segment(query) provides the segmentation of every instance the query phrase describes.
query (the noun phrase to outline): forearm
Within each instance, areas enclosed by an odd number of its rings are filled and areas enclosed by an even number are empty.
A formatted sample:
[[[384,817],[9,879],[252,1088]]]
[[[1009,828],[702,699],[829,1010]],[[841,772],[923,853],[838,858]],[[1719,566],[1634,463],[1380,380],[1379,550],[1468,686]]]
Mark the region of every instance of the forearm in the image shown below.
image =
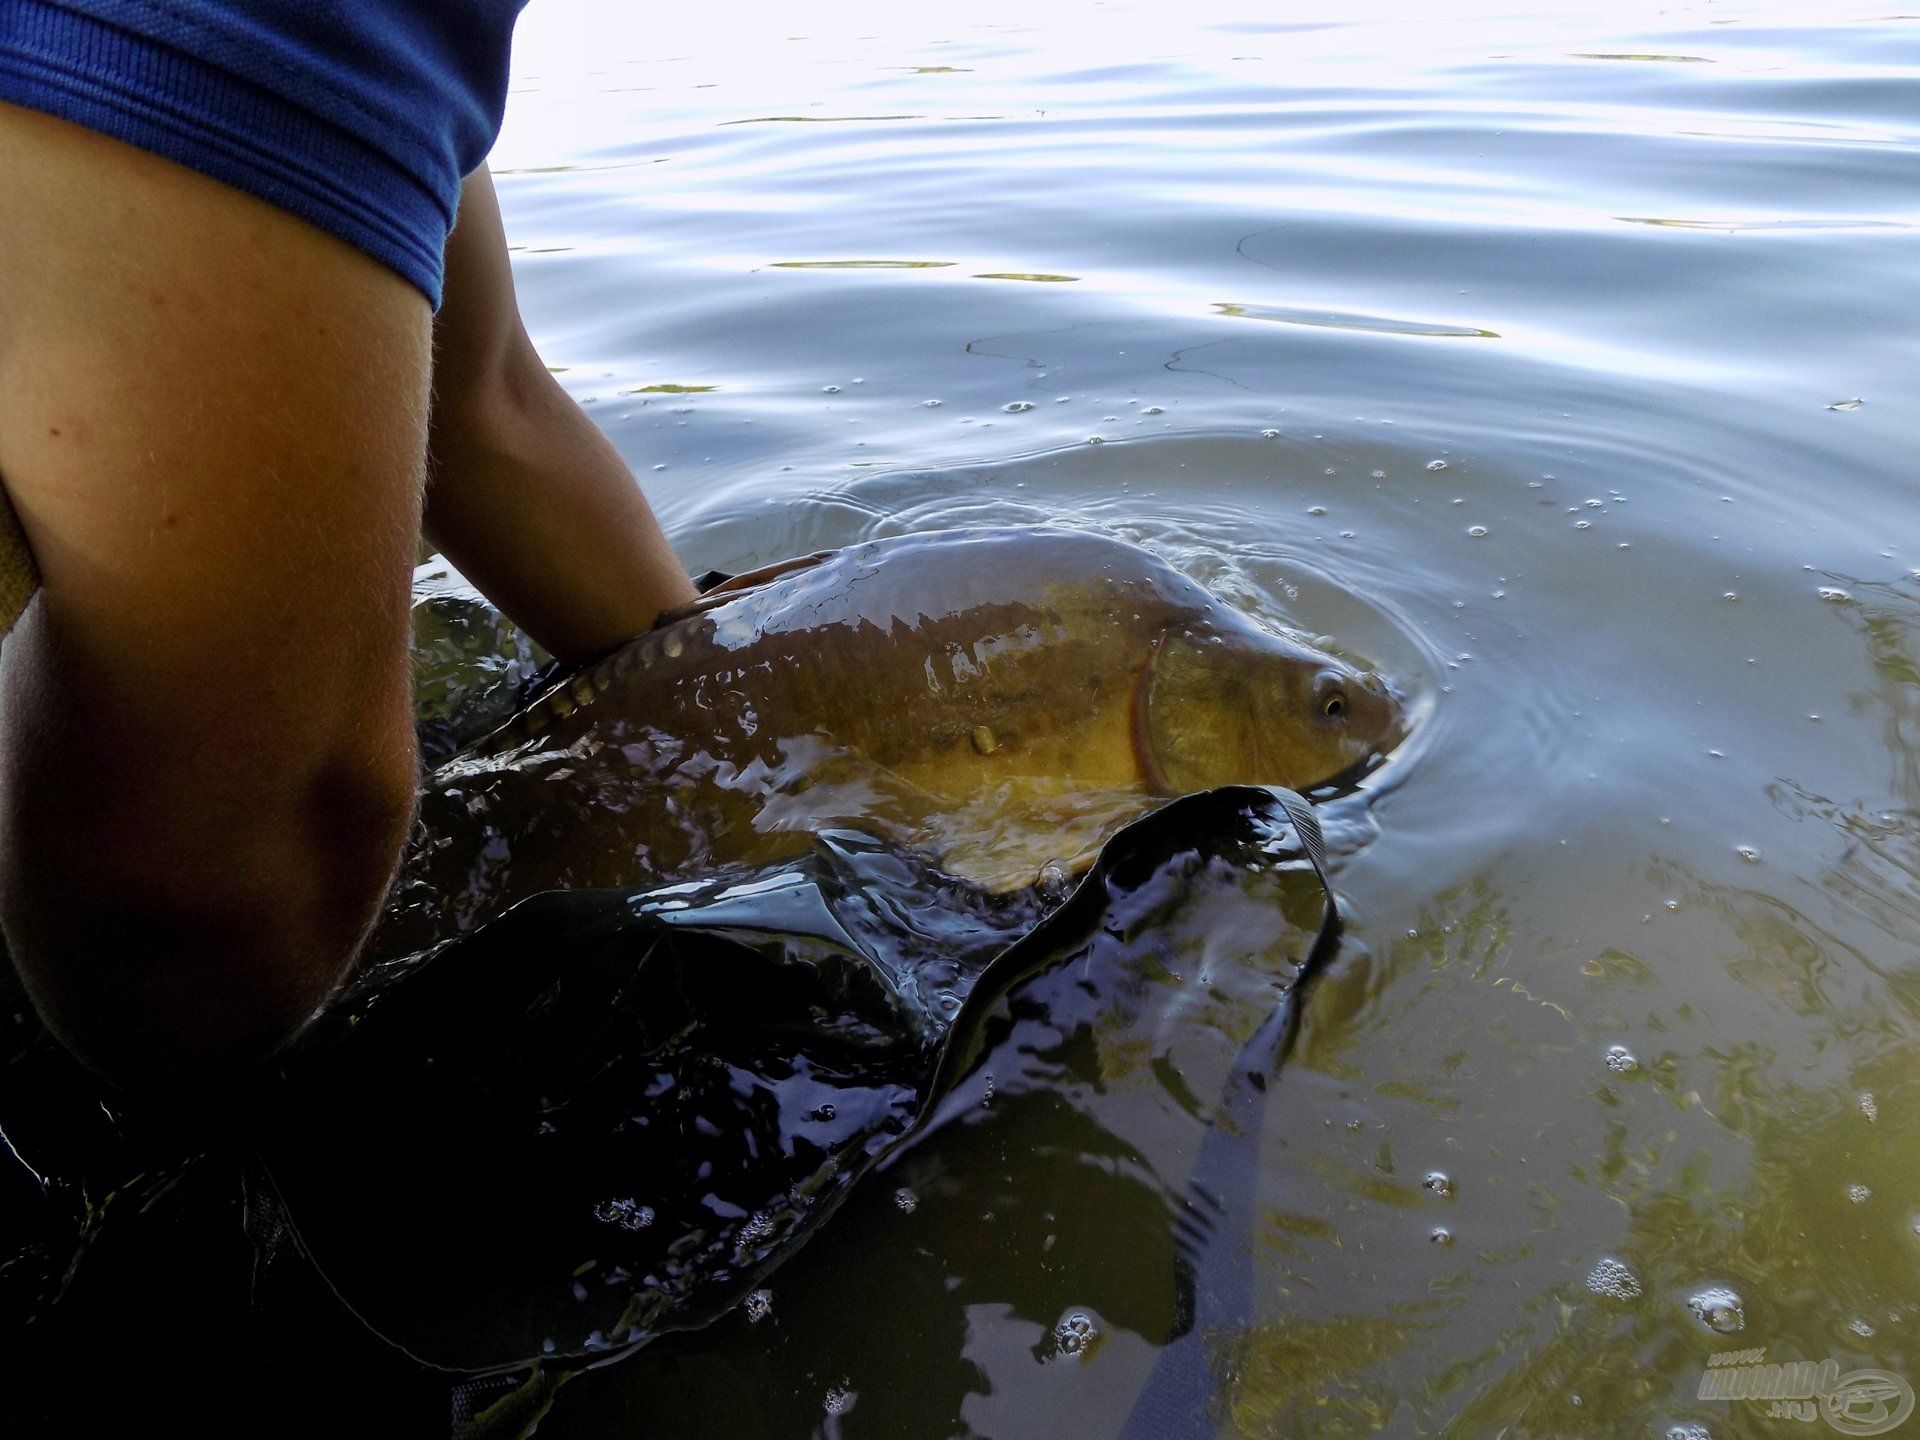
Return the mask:
[[[514,369],[481,389],[477,403],[444,397],[435,405],[425,526],[428,539],[513,620],[556,656],[569,661],[591,660],[650,627],[660,611],[692,599],[695,591],[634,479],[614,447],[540,365],[530,348],[506,364]]]
[[[434,322],[435,372],[425,529],[430,540],[495,603],[558,658],[589,661],[650,627],[660,611],[692,599],[694,590],[620,454],[544,367],[520,319],[497,196],[484,166],[463,186],[459,222],[447,246],[445,300]]]

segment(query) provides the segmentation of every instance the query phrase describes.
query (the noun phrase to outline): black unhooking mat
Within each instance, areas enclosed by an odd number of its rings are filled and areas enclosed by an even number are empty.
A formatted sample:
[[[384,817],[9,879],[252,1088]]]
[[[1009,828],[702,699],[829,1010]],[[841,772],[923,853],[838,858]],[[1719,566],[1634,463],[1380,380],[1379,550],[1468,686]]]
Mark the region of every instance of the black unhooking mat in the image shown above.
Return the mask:
[[[1130,945],[1183,873],[1221,856],[1270,865],[1300,856],[1279,801],[1267,790],[1235,788],[1180,799],[1116,835],[1071,895],[990,900],[852,832],[826,834],[803,861],[769,872],[646,891],[538,895],[469,937],[366,975],[228,1115],[146,1114],[136,1097],[103,1095],[37,1028],[18,997],[6,1011],[0,1093],[0,1340],[11,1363],[0,1393],[0,1432],[10,1436],[131,1435],[184,1423],[192,1432],[483,1437],[524,1434],[566,1374],[727,1314],[825,1223],[859,1177],[906,1140],[980,1053],[993,1003],[1024,976]],[[1287,892],[1302,955],[1322,912],[1317,882]]]

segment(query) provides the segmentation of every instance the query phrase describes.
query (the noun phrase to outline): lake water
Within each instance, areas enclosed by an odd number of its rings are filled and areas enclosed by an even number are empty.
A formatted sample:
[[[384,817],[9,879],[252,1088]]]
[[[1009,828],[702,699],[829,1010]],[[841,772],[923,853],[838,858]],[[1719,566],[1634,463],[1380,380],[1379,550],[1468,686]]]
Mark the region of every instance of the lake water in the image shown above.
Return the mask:
[[[882,5],[700,13],[540,0],[523,21],[507,128],[494,158],[526,318],[543,355],[629,457],[690,568],[728,568],[903,530],[1057,517],[1143,541],[1239,602],[1370,658],[1423,698],[1418,737],[1333,816],[1350,927],[1268,1118],[1254,1279],[1263,1323],[1219,1350],[1221,1435],[1787,1436],[1826,1432],[1754,1401],[1699,1399],[1710,1358],[1739,1349],[1920,1379],[1920,435],[1920,206],[1920,18],[1878,3],[1445,6],[1196,4]],[[1165,1336],[1169,1208],[1200,1132],[1170,1073],[1205,1091],[1263,1006],[1247,977],[1141,1031],[1067,1034],[1051,1064],[904,1157],[772,1283],[772,1310],[568,1383],[541,1436],[1092,1438],[1116,1433]],[[1052,1331],[1077,1313],[1095,1341],[1065,1354]]]

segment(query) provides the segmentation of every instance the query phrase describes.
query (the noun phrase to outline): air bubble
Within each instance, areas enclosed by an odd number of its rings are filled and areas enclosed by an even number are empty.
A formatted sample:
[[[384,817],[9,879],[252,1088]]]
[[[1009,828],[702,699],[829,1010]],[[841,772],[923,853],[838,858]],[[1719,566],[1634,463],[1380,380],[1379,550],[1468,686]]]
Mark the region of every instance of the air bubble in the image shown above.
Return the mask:
[[[1584,520],[1575,521],[1573,528],[1577,530],[1587,530],[1591,528],[1591,522]]]
[[[1087,443],[1091,445],[1099,445],[1105,443],[1104,437],[1097,435],[1093,435],[1088,438]]]
[[[1146,415],[1159,415],[1165,413],[1163,407],[1157,406],[1148,406],[1142,413]]]
[[[1617,1258],[1603,1257],[1593,1267],[1586,1279],[1587,1288],[1594,1294],[1624,1301],[1636,1299],[1642,1292],[1641,1284],[1631,1268]]]
[[[651,1207],[639,1204],[632,1198],[610,1198],[599,1202],[594,1206],[593,1213],[596,1220],[629,1231],[635,1231],[646,1228],[652,1224],[655,1218],[655,1212]]]
[[[1745,1328],[1744,1306],[1741,1297],[1729,1288],[1716,1286],[1705,1289],[1689,1297],[1687,1304],[1694,1316],[1710,1329],[1722,1334],[1734,1334]]]
[[[826,394],[834,394],[841,393],[841,386],[829,384],[822,387],[821,393]]]
[[[1604,508],[1603,502],[1596,498],[1589,498],[1584,503],[1586,508],[1598,510]]]
[[[1065,866],[1055,859],[1041,866],[1036,877],[1036,888],[1041,899],[1049,903],[1058,903],[1065,900],[1071,889],[1071,878]]]
[[[1485,538],[1489,533],[1487,526],[1475,525],[1468,528],[1466,533],[1469,537],[1476,538]]]
[[[1876,1098],[1871,1092],[1862,1092],[1858,1098],[1859,1109],[1869,1122],[1877,1120],[1878,1110]]]
[[[1052,1332],[1055,1343],[1060,1352],[1067,1355],[1078,1355],[1086,1351],[1098,1336],[1098,1330],[1093,1321],[1088,1315],[1080,1312],[1069,1312],[1057,1323]]]
[[[1271,439],[1275,439],[1280,438],[1281,432],[1277,429],[1269,428],[1260,431],[1262,438]]]
[[[1872,1338],[1876,1332],[1874,1327],[1864,1318],[1856,1318],[1849,1322],[1849,1329],[1862,1338]]]
[[[918,1195],[911,1189],[903,1186],[896,1190],[893,1199],[896,1206],[903,1214],[913,1214],[917,1208],[919,1203]]]
[[[1736,852],[1742,860],[1752,864],[1759,864],[1762,860],[1761,852],[1754,846],[1738,846]]]
[[[760,1289],[750,1293],[745,1297],[744,1308],[749,1323],[758,1323],[770,1314],[772,1306],[772,1295],[770,1290]]]
[[[1325,506],[1316,505],[1308,508],[1307,513],[1311,516],[1324,516],[1328,513]]]
[[[1006,413],[1021,413],[1035,409],[1033,402],[1023,401],[1013,401],[1002,407]]]
[[[1454,1181],[1446,1174],[1437,1170],[1427,1173],[1422,1182],[1423,1188],[1445,1199],[1451,1199],[1454,1194]]]
[[[1621,1074],[1632,1073],[1639,1069],[1639,1061],[1625,1046],[1615,1045],[1609,1047],[1605,1055],[1605,1064],[1610,1071]]]
[[[1822,601],[1830,603],[1843,603],[1850,602],[1853,598],[1849,592],[1837,587],[1819,587],[1816,593]]]
[[[1447,470],[1449,468],[1448,464],[1445,460],[1436,458],[1426,463],[1425,469],[1430,472],[1439,472]]]
[[[922,402],[923,408],[938,408],[944,403],[938,399],[929,399]]]
[[[1452,1246],[1454,1238],[1450,1230],[1445,1227],[1435,1227],[1430,1233],[1429,1242],[1446,1249]]]
[[[1849,1184],[1847,1188],[1848,1199],[1855,1204],[1860,1204],[1869,1199],[1872,1193],[1870,1187],[1862,1183],[1855,1182]]]
[[[842,1415],[851,1410],[858,1395],[844,1382],[829,1388],[824,1398],[824,1405],[827,1414],[831,1416]]]

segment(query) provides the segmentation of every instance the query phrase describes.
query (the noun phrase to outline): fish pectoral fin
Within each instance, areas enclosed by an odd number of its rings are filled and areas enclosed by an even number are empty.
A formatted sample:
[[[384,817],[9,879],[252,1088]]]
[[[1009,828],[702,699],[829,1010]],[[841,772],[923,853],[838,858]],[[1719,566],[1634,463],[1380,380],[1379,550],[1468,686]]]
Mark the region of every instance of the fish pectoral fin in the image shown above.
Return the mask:
[[[936,860],[941,871],[995,896],[1066,882],[1086,872],[1100,851],[1097,845],[1062,857],[1058,843],[1049,843],[1049,837],[1035,837],[1031,845],[1009,845],[1002,839],[979,837],[952,842],[940,851]]]
[[[1087,870],[1109,837],[1165,800],[1143,785],[1082,789],[1057,777],[1017,776],[950,795],[921,785],[856,750],[820,748],[789,751],[787,774],[760,802],[752,827],[763,835],[845,828],[863,830],[898,850],[922,853],[947,874],[995,895],[1061,883]]]
[[[1063,882],[1086,872],[1107,840],[1122,827],[1164,801],[1140,788],[1067,792],[1044,796],[1023,795],[1019,786],[1007,786],[977,795],[964,805],[931,818],[938,831],[932,848],[936,863],[944,872],[996,895]]]

